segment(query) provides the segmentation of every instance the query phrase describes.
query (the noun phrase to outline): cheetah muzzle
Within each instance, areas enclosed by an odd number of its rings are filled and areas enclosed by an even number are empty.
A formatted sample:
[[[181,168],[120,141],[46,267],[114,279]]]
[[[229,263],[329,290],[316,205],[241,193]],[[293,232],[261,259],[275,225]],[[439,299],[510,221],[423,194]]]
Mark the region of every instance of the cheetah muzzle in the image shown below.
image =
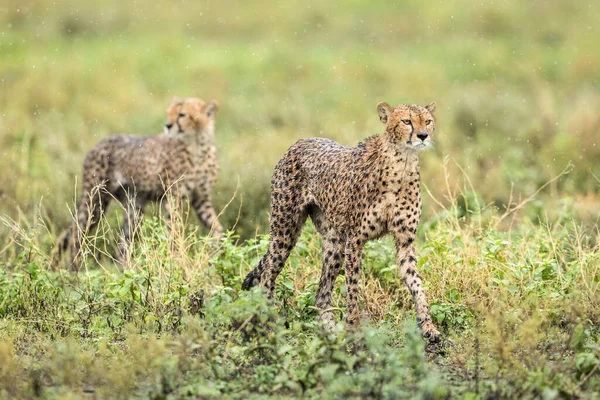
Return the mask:
[[[321,320],[329,326],[334,320],[331,310],[331,295],[335,281],[344,263],[347,289],[347,322],[350,326],[359,322],[358,297],[362,250],[366,242],[388,234],[394,235],[397,252],[397,262],[401,275],[415,302],[417,320],[424,336],[431,342],[438,342],[442,337],[432,322],[421,278],[417,270],[414,243],[421,212],[419,163],[417,152],[431,146],[431,138],[435,128],[435,102],[426,106],[402,105],[392,108],[388,103],[378,103],[377,109],[380,120],[385,124],[385,132],[368,138],[354,147],[347,147],[328,139],[320,138],[302,139],[291,146],[275,168],[272,179],[270,233],[269,248],[256,268],[249,273],[242,286],[245,290],[258,284],[266,288],[268,295],[273,297],[275,281],[297,241],[306,219],[310,216],[316,229],[323,236],[322,269],[316,300]]]

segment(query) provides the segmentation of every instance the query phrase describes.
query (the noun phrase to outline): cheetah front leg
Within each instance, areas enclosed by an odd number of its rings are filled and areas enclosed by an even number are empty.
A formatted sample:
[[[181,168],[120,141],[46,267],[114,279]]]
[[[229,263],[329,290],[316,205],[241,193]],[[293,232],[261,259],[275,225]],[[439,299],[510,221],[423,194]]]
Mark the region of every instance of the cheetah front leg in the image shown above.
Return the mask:
[[[209,197],[196,192],[192,197],[192,207],[199,220],[210,229],[212,236],[219,239],[223,234],[223,228],[218,219],[218,217]]]
[[[399,230],[396,234],[397,262],[403,279],[414,299],[417,317],[417,321],[422,331],[423,337],[428,338],[431,343],[435,343],[440,341],[441,335],[432,322],[429,312],[429,308],[426,297],[421,278],[417,270],[415,252],[413,243],[415,235],[409,232]]]
[[[358,325],[359,319],[358,299],[359,287],[359,282],[361,267],[361,256],[364,245],[364,241],[359,238],[348,238],[345,249],[345,257],[346,263],[345,268],[345,272],[347,291],[347,313],[346,320],[349,325]]]

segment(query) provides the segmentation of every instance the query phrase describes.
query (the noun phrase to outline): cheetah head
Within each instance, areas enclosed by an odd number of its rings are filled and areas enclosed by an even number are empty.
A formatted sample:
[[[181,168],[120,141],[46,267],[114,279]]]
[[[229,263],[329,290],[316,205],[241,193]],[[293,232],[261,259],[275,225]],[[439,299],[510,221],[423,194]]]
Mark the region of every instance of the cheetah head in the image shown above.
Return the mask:
[[[382,123],[386,124],[386,134],[390,136],[394,141],[407,147],[418,151],[428,149],[432,144],[431,137],[435,127],[434,113],[436,106],[435,101],[424,107],[417,105],[399,105],[393,109],[387,102],[380,102],[377,106],[377,110]]]
[[[200,99],[196,98],[186,98],[182,100],[175,99],[167,110],[167,120],[164,127],[164,132],[170,136],[177,137],[195,136],[205,134],[214,135],[214,127],[215,115],[218,108],[217,102],[213,100],[207,103]]]

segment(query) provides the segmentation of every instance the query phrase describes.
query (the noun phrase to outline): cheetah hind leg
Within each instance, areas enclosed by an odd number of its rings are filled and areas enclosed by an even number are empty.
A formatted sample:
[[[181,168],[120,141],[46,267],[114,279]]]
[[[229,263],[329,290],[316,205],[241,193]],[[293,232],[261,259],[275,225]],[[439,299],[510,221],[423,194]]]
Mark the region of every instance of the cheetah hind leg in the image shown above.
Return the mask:
[[[343,262],[344,242],[338,238],[324,237],[322,251],[322,272],[316,296],[316,305],[319,312],[319,317],[327,329],[332,330],[335,325],[335,319],[331,306],[332,294],[335,282],[340,272]]]
[[[271,224],[271,239],[269,245],[269,249],[261,261],[263,268],[260,275],[260,285],[265,287],[270,298],[274,297],[276,279],[282,270],[292,250],[296,244],[308,215],[306,209],[301,209],[286,218],[278,224]]]
[[[272,220],[270,226],[270,238],[269,247],[266,253],[260,261],[257,267],[248,274],[243,282],[242,289],[246,290],[259,284],[266,288],[269,297],[274,298],[275,280],[283,268],[291,251],[294,247],[299,237],[304,224],[308,216],[306,208],[301,208],[291,215],[287,215],[283,220]]]
[[[322,271],[316,297],[316,305],[319,312],[319,318],[326,329],[333,330],[335,324],[335,320],[333,312],[331,308],[332,292],[344,260],[344,241],[337,233],[325,216],[320,208],[315,205],[309,206],[309,214],[317,231],[323,236],[322,253]]]
[[[249,272],[245,278],[242,284],[242,290],[250,290],[251,288],[260,284],[262,276],[265,271],[267,264],[269,269],[271,268],[269,263],[275,258],[271,254],[271,243],[267,252],[259,262],[258,266]],[[284,264],[287,257],[286,255],[283,264]]]

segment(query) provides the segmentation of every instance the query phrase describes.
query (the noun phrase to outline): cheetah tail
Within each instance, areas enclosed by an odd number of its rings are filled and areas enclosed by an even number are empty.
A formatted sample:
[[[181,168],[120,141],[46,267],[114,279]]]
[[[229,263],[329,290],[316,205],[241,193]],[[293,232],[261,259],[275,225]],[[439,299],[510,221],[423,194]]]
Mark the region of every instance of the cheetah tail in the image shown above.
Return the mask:
[[[260,275],[258,271],[257,272],[258,267],[250,271],[244,280],[242,284],[242,290],[249,290],[253,287],[259,284]]]

